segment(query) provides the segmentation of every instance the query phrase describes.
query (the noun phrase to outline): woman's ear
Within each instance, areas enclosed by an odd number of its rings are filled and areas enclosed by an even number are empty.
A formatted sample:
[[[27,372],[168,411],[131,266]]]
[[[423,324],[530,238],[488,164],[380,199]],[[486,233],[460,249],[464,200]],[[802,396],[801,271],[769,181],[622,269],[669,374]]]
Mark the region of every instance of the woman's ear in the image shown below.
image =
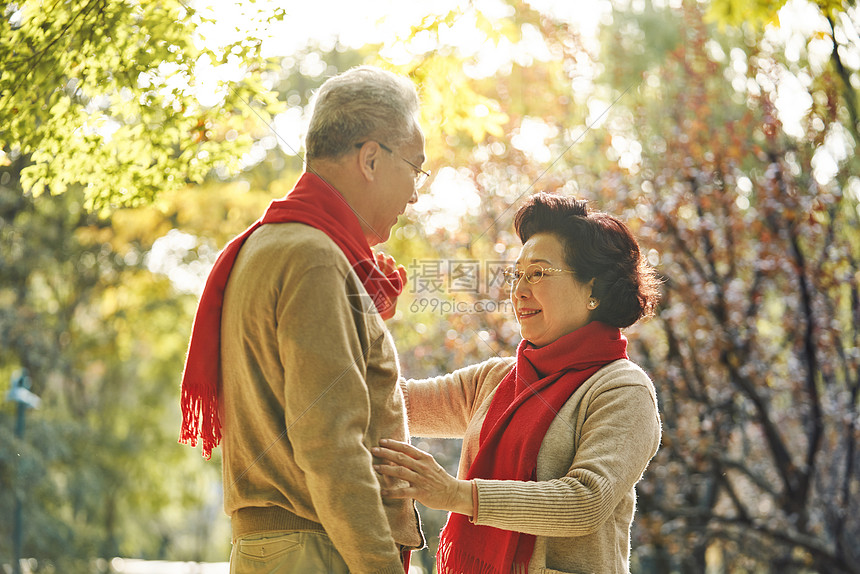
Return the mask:
[[[594,310],[598,307],[600,303],[599,299],[595,298],[593,294],[593,289],[595,278],[593,278],[587,283],[586,287],[590,292],[587,307],[590,311]]]

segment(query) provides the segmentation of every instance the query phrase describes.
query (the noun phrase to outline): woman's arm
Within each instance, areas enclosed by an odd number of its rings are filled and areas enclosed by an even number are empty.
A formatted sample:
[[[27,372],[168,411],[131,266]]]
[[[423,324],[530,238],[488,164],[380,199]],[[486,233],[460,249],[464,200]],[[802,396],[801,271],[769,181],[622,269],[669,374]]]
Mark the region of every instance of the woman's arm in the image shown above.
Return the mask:
[[[543,481],[483,480],[466,481],[453,478],[428,454],[407,444],[394,441],[384,441],[383,448],[372,448],[373,454],[388,463],[374,467],[379,473],[402,479],[404,486],[386,490],[382,495],[391,498],[413,498],[429,507],[465,514],[478,524],[543,536],[580,536],[592,533],[610,517],[621,500],[640,478],[659,445],[660,427],[656,404],[648,387],[641,385],[621,385],[597,394],[587,406],[587,419],[581,429],[579,445],[568,473],[561,478]],[[478,498],[473,500],[473,484]]]
[[[581,536],[593,533],[612,515],[624,496],[628,495],[641,476],[659,446],[660,426],[656,405],[648,387],[640,385],[617,386],[599,393],[586,405],[587,417],[580,431],[579,443],[569,470],[564,477],[545,481],[531,482],[475,479],[478,495],[475,523],[542,536]]]
[[[514,358],[493,358],[481,363],[457,370],[449,374],[427,379],[412,379],[400,381],[407,409],[410,432],[414,436],[441,438],[461,438],[478,405],[491,393],[513,365]]]

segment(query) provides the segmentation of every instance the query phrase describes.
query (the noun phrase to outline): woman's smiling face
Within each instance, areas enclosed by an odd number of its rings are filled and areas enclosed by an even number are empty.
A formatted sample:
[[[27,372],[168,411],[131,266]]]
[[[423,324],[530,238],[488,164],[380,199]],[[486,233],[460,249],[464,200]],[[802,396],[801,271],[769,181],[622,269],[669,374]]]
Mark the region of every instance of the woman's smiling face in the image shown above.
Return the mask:
[[[511,288],[511,296],[522,337],[537,347],[545,346],[589,323],[592,309],[589,309],[593,280],[586,284],[579,282],[571,272],[546,271],[537,283],[529,283],[523,274]],[[524,274],[529,265],[537,264],[543,267],[570,271],[564,256],[564,246],[557,236],[551,233],[536,233],[525,242],[516,263],[516,270]]]

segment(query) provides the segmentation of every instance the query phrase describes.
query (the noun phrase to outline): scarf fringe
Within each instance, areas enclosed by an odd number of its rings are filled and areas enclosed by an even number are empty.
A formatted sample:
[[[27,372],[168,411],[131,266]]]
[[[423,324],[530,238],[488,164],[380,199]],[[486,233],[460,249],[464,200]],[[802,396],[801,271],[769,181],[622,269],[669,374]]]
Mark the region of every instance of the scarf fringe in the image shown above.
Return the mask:
[[[442,539],[439,544],[437,555],[437,564],[438,574],[526,574],[528,569],[528,563],[513,563],[509,573],[503,571],[500,566],[490,564],[479,557],[472,555],[461,549],[455,547],[451,541]]]
[[[211,457],[212,451],[221,441],[221,424],[218,409],[217,395],[204,394],[197,390],[183,386],[181,394],[181,401],[182,423],[180,434],[179,443],[196,447],[199,438],[202,444],[202,456],[208,461]]]

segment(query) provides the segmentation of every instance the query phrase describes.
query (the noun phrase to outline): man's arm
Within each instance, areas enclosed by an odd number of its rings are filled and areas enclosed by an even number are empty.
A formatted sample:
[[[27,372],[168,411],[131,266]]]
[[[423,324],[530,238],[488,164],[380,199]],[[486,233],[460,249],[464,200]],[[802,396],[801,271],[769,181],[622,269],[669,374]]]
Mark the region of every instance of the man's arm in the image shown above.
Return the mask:
[[[284,368],[285,424],[296,462],[305,475],[313,506],[322,525],[352,572],[402,572],[402,566],[382,504],[379,483],[372,466],[372,458],[365,441],[372,414],[366,379],[368,347],[382,344],[380,333],[374,341],[364,321],[377,321],[376,317],[355,314],[348,297],[350,290],[345,272],[334,264],[301,269],[285,288],[277,311],[279,347]]]

